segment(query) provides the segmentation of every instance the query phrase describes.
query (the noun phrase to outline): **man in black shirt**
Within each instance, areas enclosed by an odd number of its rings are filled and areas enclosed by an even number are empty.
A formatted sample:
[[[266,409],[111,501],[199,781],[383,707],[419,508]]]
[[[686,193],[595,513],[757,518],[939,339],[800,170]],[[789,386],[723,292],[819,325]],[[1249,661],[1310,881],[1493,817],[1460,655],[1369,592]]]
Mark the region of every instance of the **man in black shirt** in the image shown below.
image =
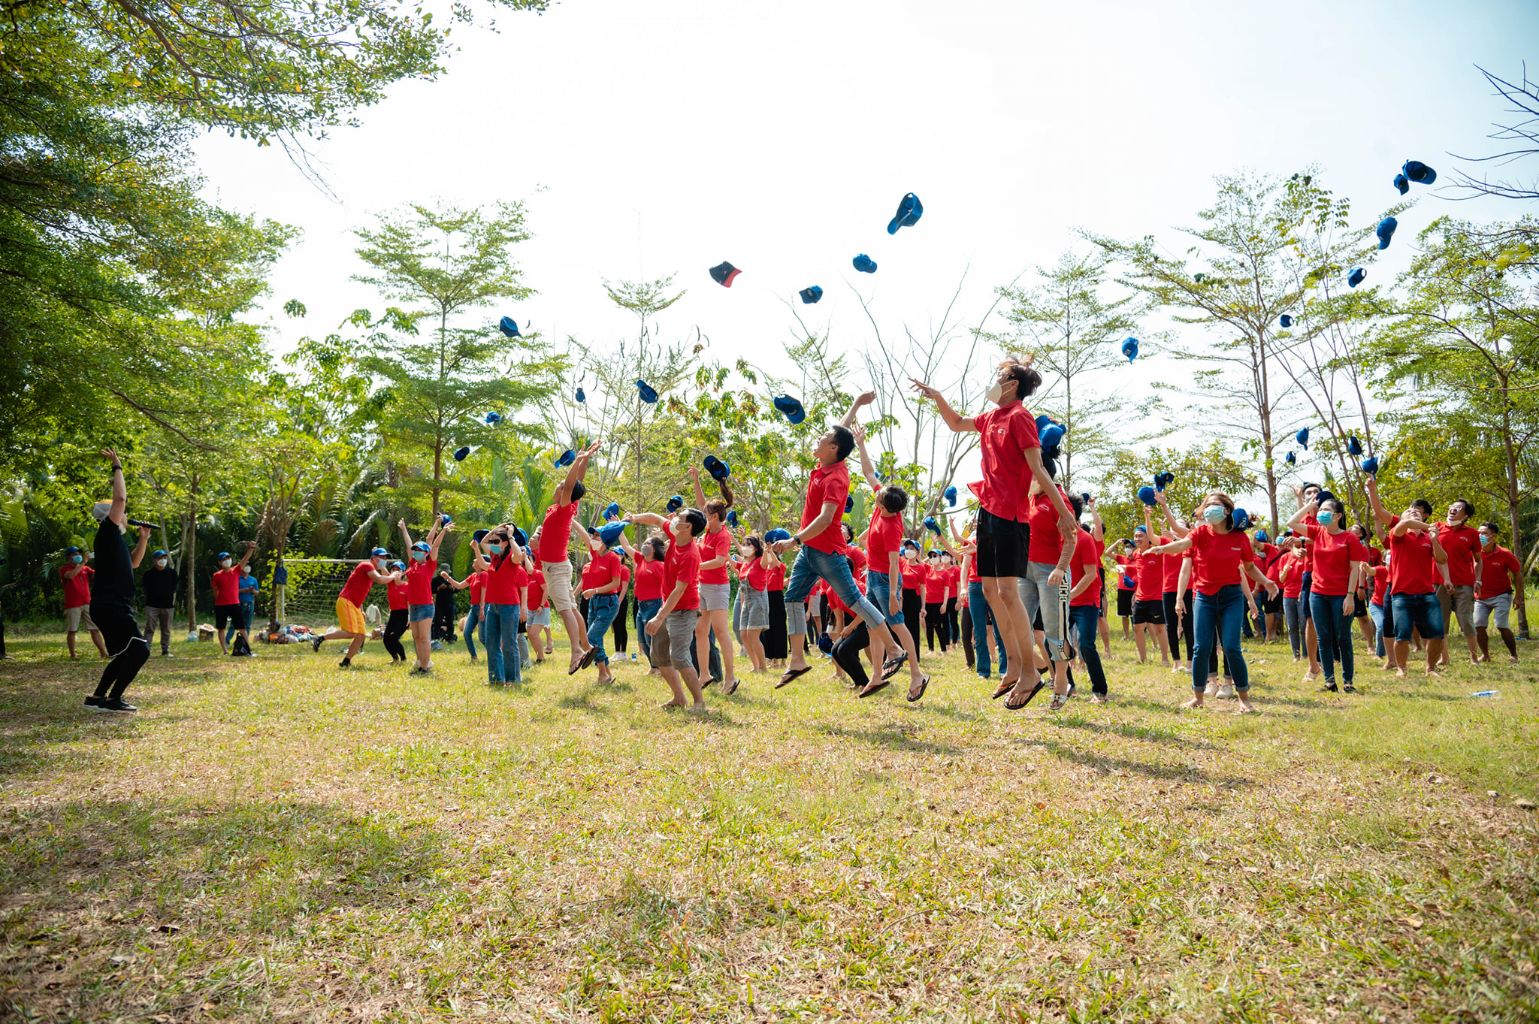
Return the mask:
[[[146,611],[144,630],[146,646],[153,646],[155,632],[158,626],[161,632],[161,645],[162,656],[169,656],[174,601],[179,578],[176,570],[170,566],[168,552],[162,548],[151,553],[152,567],[143,574],[141,581]]]
[[[106,448],[100,453],[112,463],[112,497],[110,502],[97,502],[92,512],[100,522],[94,543],[96,569],[90,611],[104,639],[109,660],[94,694],[85,699],[85,706],[93,710],[109,712],[132,712],[138,710],[121,697],[149,656],[148,643],[140,633],[134,615],[135,585],[133,571],[141,562],[147,546],[149,528],[140,525],[137,544],[131,556],[124,543],[126,531],[126,487],[120,460],[113,449]]]

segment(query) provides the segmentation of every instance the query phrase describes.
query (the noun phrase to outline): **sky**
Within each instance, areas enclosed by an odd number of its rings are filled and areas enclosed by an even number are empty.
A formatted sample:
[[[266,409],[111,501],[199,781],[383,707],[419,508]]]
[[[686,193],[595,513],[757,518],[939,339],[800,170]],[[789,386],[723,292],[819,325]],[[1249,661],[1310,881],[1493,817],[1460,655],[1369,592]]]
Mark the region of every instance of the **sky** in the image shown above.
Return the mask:
[[[1177,234],[1212,197],[1214,176],[1244,170],[1283,176],[1316,164],[1327,187],[1352,198],[1357,219],[1370,224],[1399,197],[1390,184],[1405,158],[1421,158],[1449,177],[1456,153],[1491,152],[1484,136],[1501,107],[1474,66],[1520,75],[1524,40],[1539,40],[1539,5],[1529,0],[1452,5],[1427,2],[1158,3],[804,2],[733,4],[694,1],[564,0],[542,15],[497,13],[495,26],[463,30],[439,81],[397,83],[385,100],[313,148],[333,196],[313,186],[276,150],[209,135],[196,148],[212,197],[225,206],[299,226],[304,233],[277,265],[264,310],[275,352],[287,351],[301,335],[332,331],[352,309],[382,305],[371,289],[356,283],[355,229],[408,202],[472,205],[522,199],[533,236],[517,253],[533,298],[486,313],[489,324],[504,312],[555,340],[571,336],[598,346],[634,334],[634,318],[607,303],[603,282],[674,275],[687,296],[658,320],[665,338],[704,332],[717,359],[742,358],[790,374],[780,348],[797,332],[790,303],[840,348],[865,346],[873,335],[852,289],[866,298],[884,333],[929,331],[959,285],[959,318],[968,325],[986,310],[995,288],[1077,246],[1080,228],[1131,239],[1150,233],[1179,250]],[[1386,281],[1408,263],[1418,230],[1443,212],[1480,220],[1518,216],[1512,201],[1451,202],[1417,191],[1392,248],[1370,267],[1371,280]],[[1153,382],[1189,372],[1149,345],[1137,365],[1106,385],[1137,405]],[[884,230],[901,197],[912,190],[924,200],[924,219],[892,237]],[[706,269],[726,259],[744,271],[729,290],[714,284]],[[815,282],[826,291],[818,306],[800,307],[795,292]],[[880,265],[874,276],[855,273],[850,260],[864,251]],[[304,320],[285,318],[279,307],[293,297],[309,307]]]

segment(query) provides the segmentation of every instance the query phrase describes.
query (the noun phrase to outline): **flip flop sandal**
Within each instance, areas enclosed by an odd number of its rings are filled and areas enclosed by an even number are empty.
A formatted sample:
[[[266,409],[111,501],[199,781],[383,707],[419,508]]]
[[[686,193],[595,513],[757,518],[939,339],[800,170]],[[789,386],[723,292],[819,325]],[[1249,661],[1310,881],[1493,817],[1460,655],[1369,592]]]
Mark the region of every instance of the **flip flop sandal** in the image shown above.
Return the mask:
[[[884,679],[876,682],[863,689],[856,694],[858,698],[863,699],[872,695],[889,686],[890,682]]]
[[[724,685],[723,692],[723,696],[730,696],[735,693],[740,684],[738,680],[734,678],[729,684]]]
[[[907,661],[908,657],[906,651],[900,650],[894,659],[889,659],[884,662],[882,670],[882,679],[887,680],[897,673]]]
[[[578,664],[578,668],[582,669],[591,665],[596,655],[596,647],[590,647],[583,655]]]
[[[919,688],[918,695],[906,696],[906,700],[910,703],[915,703],[922,699],[926,693],[930,678],[922,675]]]
[[[798,669],[792,668],[785,671],[775,685],[776,689],[782,688],[803,675],[811,671],[811,666]]]
[[[992,695],[992,699],[996,700],[1006,695],[1014,689],[1016,684],[1014,682],[1002,683],[996,689]]]
[[[1027,695],[1024,701],[1018,704],[1013,704],[1007,701],[1005,705],[1007,710],[1016,711],[1024,709],[1036,695],[1040,691],[1045,687],[1045,681],[1040,678]]]

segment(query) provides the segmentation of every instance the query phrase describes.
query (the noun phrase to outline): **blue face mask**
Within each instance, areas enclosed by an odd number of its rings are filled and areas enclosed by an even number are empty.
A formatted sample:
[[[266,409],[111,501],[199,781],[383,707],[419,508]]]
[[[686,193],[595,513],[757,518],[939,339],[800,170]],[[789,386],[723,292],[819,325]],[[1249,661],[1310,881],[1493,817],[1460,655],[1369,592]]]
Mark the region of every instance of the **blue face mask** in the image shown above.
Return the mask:
[[[1230,516],[1222,506],[1210,506],[1205,508],[1203,514],[1206,521],[1212,525],[1217,525],[1227,520]]]
[[[82,563],[84,559],[82,555],[79,554],[71,556],[70,561],[74,564],[78,564]]]
[[[488,547],[489,553],[494,556],[502,553],[502,546],[498,544],[489,544]]]
[[[429,553],[418,550],[414,550],[410,553],[410,557],[417,562],[422,562],[426,560]]]
[[[1481,534],[1480,537],[1482,545],[1486,546],[1490,546],[1494,544],[1495,540],[1493,536],[1486,534]]]
[[[1315,518],[1318,523],[1323,526],[1329,526],[1334,520],[1334,514],[1333,510],[1323,509],[1318,511]]]

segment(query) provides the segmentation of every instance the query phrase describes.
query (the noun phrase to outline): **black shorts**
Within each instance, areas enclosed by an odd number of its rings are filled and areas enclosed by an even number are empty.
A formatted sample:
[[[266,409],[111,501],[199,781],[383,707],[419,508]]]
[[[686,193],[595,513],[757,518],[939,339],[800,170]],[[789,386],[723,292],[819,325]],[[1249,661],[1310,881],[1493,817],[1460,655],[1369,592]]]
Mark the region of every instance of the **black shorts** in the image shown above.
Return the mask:
[[[1119,588],[1117,592],[1117,603],[1116,607],[1118,616],[1123,617],[1130,617],[1133,610],[1133,597],[1134,591]]]
[[[1263,610],[1266,614],[1280,614],[1283,609],[1283,597],[1280,587],[1276,597],[1271,598],[1261,598],[1261,603]]]
[[[1134,602],[1132,620],[1133,624],[1152,624],[1161,625],[1165,623],[1163,598],[1155,600],[1138,600]]]
[[[977,523],[977,552],[975,556],[980,577],[1024,577],[1028,575],[1028,553],[1029,537],[1026,524],[996,516],[986,510],[980,510]]]
[[[215,631],[222,631],[226,629],[227,624],[232,623],[239,629],[245,628],[245,619],[240,603],[225,605],[216,605],[214,609],[215,613]]]
[[[134,616],[113,610],[92,609],[92,618],[101,634],[109,656],[114,658],[121,653],[134,641],[144,642]]]

